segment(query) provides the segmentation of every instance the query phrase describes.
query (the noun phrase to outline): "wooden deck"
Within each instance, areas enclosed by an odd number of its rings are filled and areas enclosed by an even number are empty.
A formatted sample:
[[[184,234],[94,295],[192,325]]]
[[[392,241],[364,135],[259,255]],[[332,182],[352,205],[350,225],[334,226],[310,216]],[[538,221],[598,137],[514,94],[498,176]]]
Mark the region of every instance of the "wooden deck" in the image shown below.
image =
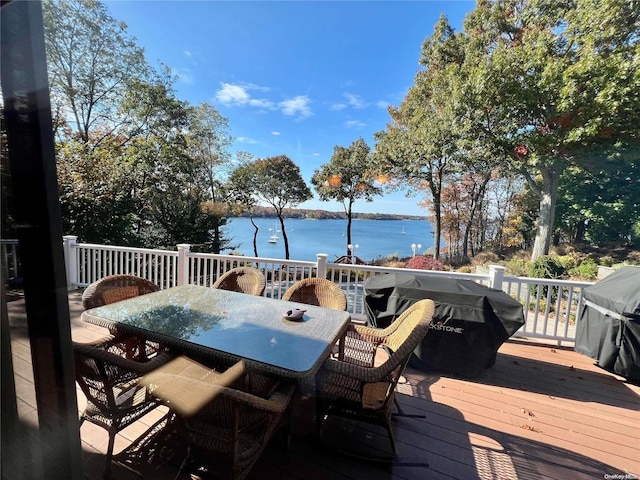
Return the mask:
[[[640,477],[640,388],[594,366],[592,360],[569,349],[517,340],[502,345],[495,365],[473,381],[411,370],[406,371],[407,382],[399,386],[399,401],[406,413],[423,413],[427,418],[397,418],[394,430],[400,456],[393,465],[364,461],[340,454],[326,447],[326,443],[356,445],[368,451],[386,447],[385,433],[374,428],[335,422],[327,424],[325,442],[321,443],[313,433],[313,397],[299,397],[294,404],[293,438],[289,455],[285,454],[277,440],[268,448],[250,475],[251,479],[303,479],[307,480],[348,479],[386,480],[391,479],[525,479],[591,479]],[[24,319],[24,303],[19,300],[8,303],[19,413],[26,426],[37,428],[36,405]],[[103,469],[107,435],[102,429],[86,423],[81,428],[85,479],[99,479]],[[180,447],[162,449],[150,463],[139,467],[147,479],[157,480],[174,478],[181,459]],[[97,327],[81,323],[79,317],[81,309],[79,294],[71,293],[70,298],[74,339],[88,340],[105,333]],[[155,412],[121,432],[116,443],[116,452],[124,449],[163,413]],[[124,468],[115,466],[112,478],[132,479],[137,478]],[[83,406],[84,398],[78,389],[79,409]]]

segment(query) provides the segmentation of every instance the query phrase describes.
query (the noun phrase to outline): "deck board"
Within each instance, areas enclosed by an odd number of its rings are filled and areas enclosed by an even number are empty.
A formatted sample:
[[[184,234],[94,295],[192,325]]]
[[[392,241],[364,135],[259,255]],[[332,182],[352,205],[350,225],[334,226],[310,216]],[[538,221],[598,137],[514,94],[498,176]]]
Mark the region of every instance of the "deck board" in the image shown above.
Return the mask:
[[[513,339],[501,347],[495,365],[474,379],[458,378],[435,372],[406,371],[406,382],[398,387],[398,400],[407,413],[424,413],[425,419],[401,418],[394,421],[394,431],[399,453],[397,461],[391,465],[359,460],[339,453],[325,445],[354,442],[371,450],[388,448],[385,432],[376,427],[336,423],[325,428],[325,441],[321,442],[314,433],[314,404],[312,396],[301,396],[295,400],[293,415],[293,438],[290,452],[286,454],[276,439],[266,450],[248,478],[256,480],[267,478],[317,480],[349,480],[511,479],[532,480],[565,478],[578,479],[602,479],[604,475],[631,473],[640,477],[640,387],[597,367],[591,359],[568,348]],[[8,302],[19,414],[25,425],[37,427],[37,414],[23,301]],[[81,429],[84,474],[87,479],[101,479],[107,436],[100,428],[85,423]],[[81,342],[103,337],[108,331],[80,322],[80,295],[76,291],[69,296],[73,339]],[[177,452],[143,468],[146,477],[155,480],[174,478],[181,459]],[[116,452],[126,447],[163,413],[155,411],[117,436]],[[112,478],[132,479],[136,477],[121,467],[115,466]],[[78,388],[79,409],[83,408],[84,398]]]

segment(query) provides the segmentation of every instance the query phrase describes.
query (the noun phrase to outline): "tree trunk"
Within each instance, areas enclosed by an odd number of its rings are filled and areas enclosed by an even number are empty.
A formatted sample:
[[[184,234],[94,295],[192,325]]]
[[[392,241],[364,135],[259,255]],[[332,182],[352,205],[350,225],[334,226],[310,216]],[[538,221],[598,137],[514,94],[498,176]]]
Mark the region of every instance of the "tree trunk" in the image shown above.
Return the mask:
[[[576,225],[576,229],[574,238],[574,242],[579,243],[583,243],[584,239],[584,235],[586,231],[586,223],[585,219],[580,219]]]
[[[285,229],[285,226],[284,219],[281,214],[282,213],[278,213],[278,218],[280,222],[284,242],[285,250],[285,259],[289,259],[290,257],[288,239]]]
[[[543,178],[543,184],[541,189],[539,190],[540,202],[537,231],[531,258],[532,262],[541,256],[549,253],[552,236],[558,187],[561,171],[556,162],[550,167],[540,167],[540,172]]]
[[[440,191],[432,189],[432,193],[434,200],[434,217],[435,221],[434,230],[434,259],[439,260],[440,254],[441,223],[441,208]]]
[[[347,256],[349,256],[353,253],[349,251],[348,245],[352,244],[351,230],[352,222],[352,201],[349,201],[348,206],[345,206],[345,212],[347,216],[346,241],[347,239]]]
[[[253,243],[254,257],[258,257],[257,241],[257,237],[259,229],[257,225],[254,221],[253,217],[250,213],[250,220],[254,228]]]

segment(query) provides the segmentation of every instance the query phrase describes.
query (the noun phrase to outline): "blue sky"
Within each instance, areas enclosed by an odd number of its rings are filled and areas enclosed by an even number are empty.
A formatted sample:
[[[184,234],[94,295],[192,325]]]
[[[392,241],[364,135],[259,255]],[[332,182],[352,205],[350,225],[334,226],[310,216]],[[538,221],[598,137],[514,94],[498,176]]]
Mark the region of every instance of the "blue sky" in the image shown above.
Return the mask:
[[[179,98],[195,105],[205,102],[212,104],[228,119],[235,142],[231,151],[247,151],[260,158],[286,154],[301,168],[302,176],[309,185],[314,170],[329,162],[335,145],[346,146],[361,137],[373,148],[375,131],[383,130],[390,119],[387,110],[388,105],[399,105],[411,84],[417,70],[421,44],[431,34],[440,14],[444,13],[455,28],[460,29],[465,14],[474,8],[473,1],[324,1],[320,2],[304,1],[107,1],[106,5],[115,19],[125,22],[152,65],[167,64],[178,77],[175,87]],[[357,202],[354,211],[426,215],[425,210],[417,206],[420,197],[406,198],[401,192],[376,198],[373,203]],[[340,204],[313,199],[300,207],[341,210]]]

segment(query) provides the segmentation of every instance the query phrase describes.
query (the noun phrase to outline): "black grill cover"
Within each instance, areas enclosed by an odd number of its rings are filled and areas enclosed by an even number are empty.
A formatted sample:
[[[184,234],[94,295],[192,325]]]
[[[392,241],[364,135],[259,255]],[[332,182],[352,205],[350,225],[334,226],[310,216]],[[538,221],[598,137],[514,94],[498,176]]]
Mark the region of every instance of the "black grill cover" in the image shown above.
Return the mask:
[[[602,368],[627,378],[640,379],[640,268],[628,266],[620,269],[591,286],[584,289],[583,296],[584,301],[577,321],[575,350],[596,360]]]
[[[415,368],[439,370],[467,377],[475,377],[483,370],[493,365],[498,348],[525,323],[521,304],[500,290],[489,288],[472,281],[438,277],[420,277],[408,274],[384,274],[368,278],[364,285],[368,324],[382,328],[388,326],[397,316],[418,300],[428,298],[434,300],[436,307],[430,331],[415,351],[410,364]]]

